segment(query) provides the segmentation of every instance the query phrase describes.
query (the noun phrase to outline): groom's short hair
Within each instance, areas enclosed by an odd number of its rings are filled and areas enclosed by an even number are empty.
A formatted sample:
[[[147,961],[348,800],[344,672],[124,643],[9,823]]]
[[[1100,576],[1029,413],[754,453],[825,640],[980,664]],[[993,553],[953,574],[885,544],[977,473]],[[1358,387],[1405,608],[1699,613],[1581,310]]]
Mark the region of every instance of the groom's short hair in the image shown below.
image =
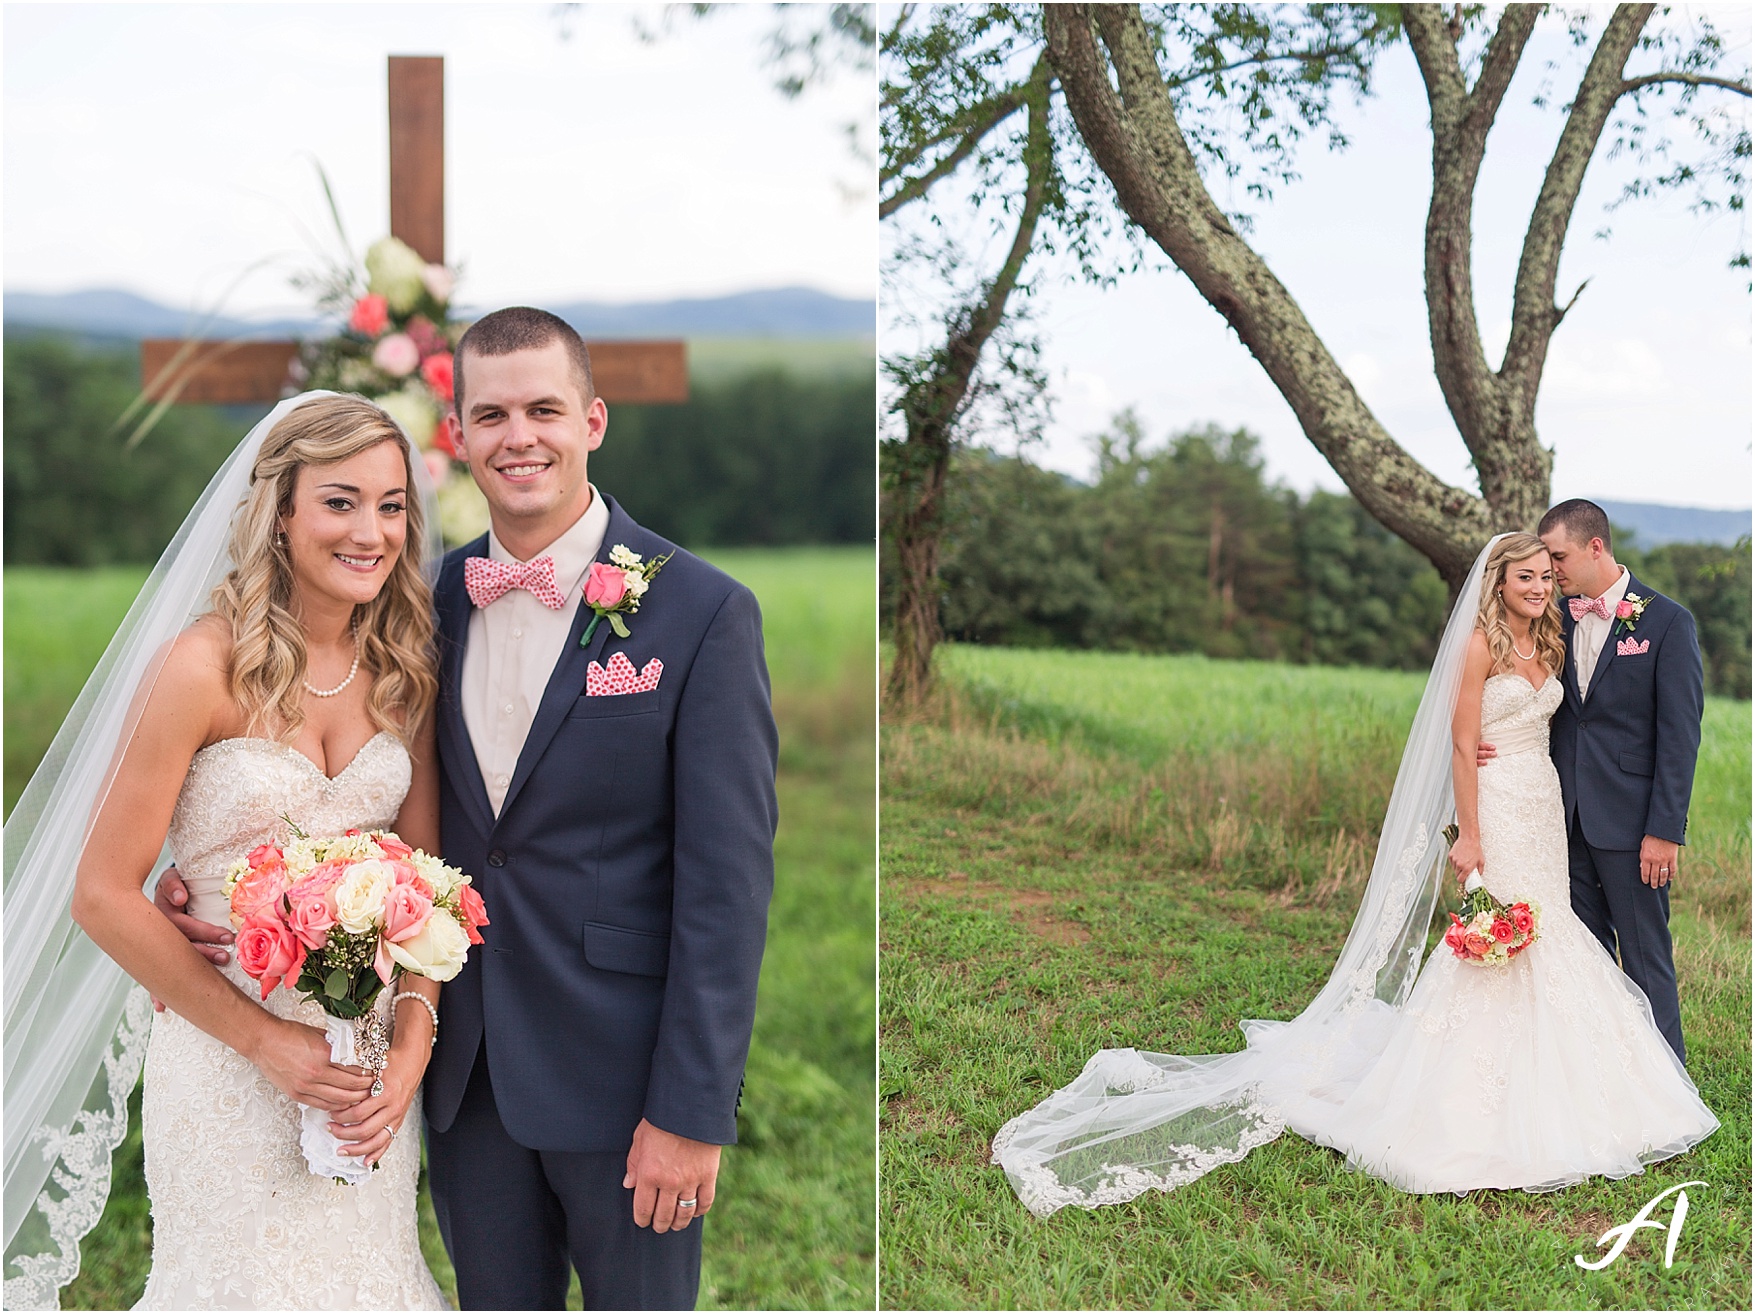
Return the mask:
[[[1569,499],[1554,506],[1545,513],[1537,528],[1537,536],[1544,536],[1557,527],[1563,528],[1571,541],[1584,546],[1593,538],[1601,539],[1605,550],[1612,552],[1610,524],[1606,511],[1595,503],[1582,499]]]
[[[465,356],[470,353],[482,356],[501,356],[524,350],[541,349],[558,340],[565,348],[583,402],[588,404],[595,395],[589,354],[583,339],[568,323],[552,313],[532,307],[514,306],[491,312],[472,324],[459,341],[453,357],[454,406],[461,417],[465,387]]]

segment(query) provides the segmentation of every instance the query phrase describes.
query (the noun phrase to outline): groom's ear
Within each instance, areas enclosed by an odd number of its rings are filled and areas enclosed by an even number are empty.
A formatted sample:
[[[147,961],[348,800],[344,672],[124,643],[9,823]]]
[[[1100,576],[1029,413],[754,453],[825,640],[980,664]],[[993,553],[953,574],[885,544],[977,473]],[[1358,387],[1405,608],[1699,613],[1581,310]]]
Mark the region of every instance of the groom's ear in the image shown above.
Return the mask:
[[[459,459],[467,460],[464,444],[461,421],[456,409],[446,412],[442,421],[446,438],[453,451]]]

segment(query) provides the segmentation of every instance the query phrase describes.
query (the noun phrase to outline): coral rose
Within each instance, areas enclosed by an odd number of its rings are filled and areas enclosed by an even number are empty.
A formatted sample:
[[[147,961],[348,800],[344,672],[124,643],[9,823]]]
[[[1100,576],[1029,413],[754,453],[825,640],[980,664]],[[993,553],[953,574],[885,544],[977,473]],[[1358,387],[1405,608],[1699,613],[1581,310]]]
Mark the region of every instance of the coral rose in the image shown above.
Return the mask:
[[[405,859],[411,856],[413,852],[412,848],[398,839],[390,836],[380,836],[376,842],[386,858],[397,859]]]
[[[477,931],[478,927],[490,924],[484,902],[471,885],[465,884],[458,891],[458,898],[469,940],[473,944],[480,944],[484,941]]]
[[[1500,918],[1494,921],[1491,928],[1491,934],[1496,941],[1502,944],[1508,943],[1515,938],[1516,932],[1512,923],[1506,919]]]
[[[606,609],[615,607],[622,601],[627,591],[626,574],[619,568],[594,561],[584,586],[584,598],[589,605]]]
[[[453,356],[449,353],[429,355],[420,364],[421,376],[434,393],[449,404],[453,398],[454,374]]]
[[[389,325],[388,303],[384,295],[368,294],[356,301],[349,318],[348,327],[355,332],[374,338]]]
[[[286,980],[296,981],[306,957],[306,947],[283,922],[276,918],[256,916],[246,920],[236,942],[237,959],[244,972],[261,982],[261,998],[265,1001],[274,988]]]
[[[231,894],[230,907],[234,927],[259,914],[272,914],[283,892],[285,868],[276,863],[261,868],[246,875],[237,882]]]
[[[1465,947],[1471,955],[1479,957],[1484,955],[1493,947],[1493,941],[1487,936],[1477,931],[1468,931],[1465,935]]]
[[[1521,904],[1513,906],[1510,910],[1512,920],[1518,932],[1526,934],[1533,930],[1535,919],[1529,908]]]

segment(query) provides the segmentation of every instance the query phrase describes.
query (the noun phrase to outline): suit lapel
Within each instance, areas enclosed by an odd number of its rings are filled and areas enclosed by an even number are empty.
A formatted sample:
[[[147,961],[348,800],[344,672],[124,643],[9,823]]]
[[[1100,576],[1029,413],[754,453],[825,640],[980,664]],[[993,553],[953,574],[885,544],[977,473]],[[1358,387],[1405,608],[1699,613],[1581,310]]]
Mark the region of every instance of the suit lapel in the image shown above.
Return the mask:
[[[1577,678],[1577,665],[1575,648],[1577,623],[1571,618],[1569,607],[1563,607],[1561,616],[1565,649],[1562,672],[1563,692],[1570,700],[1575,711],[1582,711],[1582,701]]]
[[[614,632],[607,620],[598,624],[588,645],[581,645],[582,634],[595,612],[580,602],[528,733],[499,813],[504,818],[577,698],[583,691],[589,663],[599,659]],[[611,516],[595,561],[608,564],[611,547],[636,540],[641,531],[612,498],[605,498]]]
[[[446,571],[434,593],[440,655],[440,694],[436,731],[460,799],[472,810],[474,824],[484,834],[492,831],[494,819],[480,772],[478,760],[461,711],[461,678],[470,617],[473,609],[463,583],[463,562],[466,557],[486,555],[486,535],[467,546],[455,562],[455,569]]]

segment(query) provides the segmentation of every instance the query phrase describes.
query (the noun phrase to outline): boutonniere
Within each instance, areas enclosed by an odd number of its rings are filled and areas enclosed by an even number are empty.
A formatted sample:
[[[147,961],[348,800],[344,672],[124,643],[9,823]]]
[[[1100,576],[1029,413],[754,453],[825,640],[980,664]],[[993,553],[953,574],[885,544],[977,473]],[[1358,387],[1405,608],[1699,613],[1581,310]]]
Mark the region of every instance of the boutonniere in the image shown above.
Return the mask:
[[[1644,598],[1629,592],[1617,605],[1615,610],[1619,631],[1623,633],[1632,633],[1650,600],[1649,596]]]
[[[622,544],[611,549],[609,563],[593,562],[583,586],[584,601],[596,613],[582,635],[581,646],[588,645],[599,623],[607,617],[612,629],[619,638],[630,638],[630,632],[622,617],[637,611],[652,579],[674,553],[646,561]]]

